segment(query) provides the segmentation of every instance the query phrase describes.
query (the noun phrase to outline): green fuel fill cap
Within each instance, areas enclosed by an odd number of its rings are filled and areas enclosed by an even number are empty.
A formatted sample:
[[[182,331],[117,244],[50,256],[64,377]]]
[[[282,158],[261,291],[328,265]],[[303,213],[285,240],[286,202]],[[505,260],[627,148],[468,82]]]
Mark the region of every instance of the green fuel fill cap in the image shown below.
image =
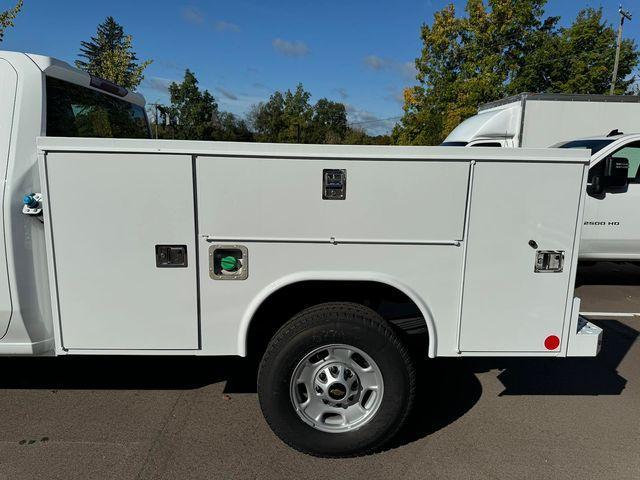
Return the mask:
[[[235,256],[231,255],[230,255],[223,257],[220,262],[220,265],[223,270],[228,271],[232,271],[236,269],[238,264],[238,260]]]

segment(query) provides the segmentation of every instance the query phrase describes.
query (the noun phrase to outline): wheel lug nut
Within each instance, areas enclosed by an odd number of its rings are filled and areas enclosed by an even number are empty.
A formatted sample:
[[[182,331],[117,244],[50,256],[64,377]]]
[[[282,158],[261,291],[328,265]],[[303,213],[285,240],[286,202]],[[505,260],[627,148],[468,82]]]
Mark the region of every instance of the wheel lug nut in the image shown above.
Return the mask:
[[[322,371],[319,375],[319,379],[323,382],[326,382],[327,378],[326,374],[323,372]]]
[[[329,370],[332,375],[335,376],[338,374],[338,367],[336,366],[331,366]]]
[[[322,394],[323,392],[322,388],[320,386],[316,386],[315,389],[317,393]]]
[[[352,391],[353,390],[357,390],[358,386],[358,382],[356,381],[354,381],[351,386]]]

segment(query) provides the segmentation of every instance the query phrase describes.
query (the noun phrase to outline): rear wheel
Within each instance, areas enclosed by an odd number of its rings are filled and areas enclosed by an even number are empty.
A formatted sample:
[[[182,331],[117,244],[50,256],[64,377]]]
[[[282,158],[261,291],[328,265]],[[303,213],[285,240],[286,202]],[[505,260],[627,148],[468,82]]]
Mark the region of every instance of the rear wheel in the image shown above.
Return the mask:
[[[386,322],[372,310],[357,304],[345,303],[326,303],[305,310],[295,316],[278,331],[269,344],[261,362],[258,378],[258,390],[261,406],[266,419],[273,430],[282,440],[297,450],[319,456],[350,456],[375,451],[394,436],[404,423],[412,405],[415,388],[415,374],[410,355],[405,345]]]

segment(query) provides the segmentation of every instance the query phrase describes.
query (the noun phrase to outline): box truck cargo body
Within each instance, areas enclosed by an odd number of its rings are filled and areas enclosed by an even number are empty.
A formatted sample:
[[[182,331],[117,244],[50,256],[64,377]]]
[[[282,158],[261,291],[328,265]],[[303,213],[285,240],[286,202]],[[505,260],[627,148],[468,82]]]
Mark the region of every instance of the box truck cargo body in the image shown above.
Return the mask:
[[[478,114],[465,120],[448,135],[442,145],[473,146],[524,147],[548,147],[559,142],[571,140],[579,138],[604,135],[616,129],[624,133],[640,132],[640,97],[631,95],[625,96],[566,94],[522,94],[481,105],[478,110]]]

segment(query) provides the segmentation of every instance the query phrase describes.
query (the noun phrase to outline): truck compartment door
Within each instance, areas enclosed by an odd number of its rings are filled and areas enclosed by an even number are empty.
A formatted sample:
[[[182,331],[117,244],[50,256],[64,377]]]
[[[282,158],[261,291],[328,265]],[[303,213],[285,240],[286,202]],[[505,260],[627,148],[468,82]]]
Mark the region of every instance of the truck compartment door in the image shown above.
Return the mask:
[[[134,154],[111,154],[70,152],[47,154],[44,159],[48,190],[45,202],[49,208],[63,348],[69,349],[198,349],[198,324],[193,176],[191,157],[186,155]]]
[[[0,59],[0,173],[3,183],[6,176],[8,159],[9,155],[17,79],[17,74],[11,64],[4,59]],[[0,339],[6,334],[12,314],[12,305],[9,288],[6,255],[6,250],[4,246],[4,222],[0,222],[0,237],[2,244],[0,256]],[[0,191],[0,205],[4,207],[4,186]]]
[[[578,217],[584,168],[583,164],[521,163],[480,162],[474,167],[463,297],[460,340],[460,350],[464,352],[523,352],[560,351],[567,303],[573,294],[571,268],[574,260],[573,249],[576,233],[580,231]]]

